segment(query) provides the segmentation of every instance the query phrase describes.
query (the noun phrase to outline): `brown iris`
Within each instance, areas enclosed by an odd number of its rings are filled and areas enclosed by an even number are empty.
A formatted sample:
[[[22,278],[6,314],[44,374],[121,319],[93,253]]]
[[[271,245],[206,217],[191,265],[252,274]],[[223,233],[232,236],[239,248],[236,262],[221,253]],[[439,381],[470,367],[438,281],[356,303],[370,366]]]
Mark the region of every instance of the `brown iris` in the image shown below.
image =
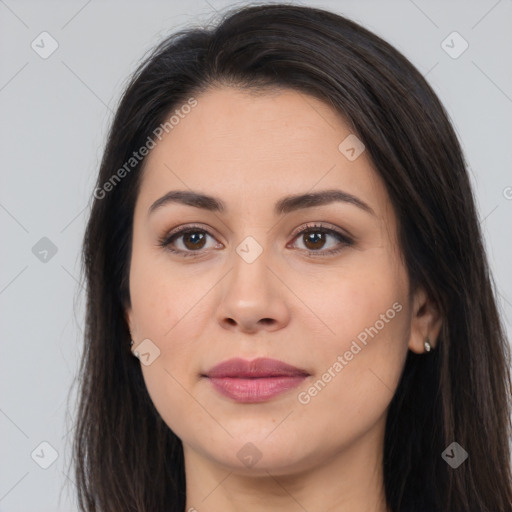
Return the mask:
[[[203,248],[206,238],[204,233],[194,231],[182,234],[184,246],[188,249],[194,250]],[[188,241],[190,241],[190,246],[188,245]]]
[[[312,231],[303,235],[303,239],[307,247],[307,243],[310,242],[313,244],[313,248],[312,246],[311,249],[320,249],[323,245],[325,242],[325,233],[317,231]]]

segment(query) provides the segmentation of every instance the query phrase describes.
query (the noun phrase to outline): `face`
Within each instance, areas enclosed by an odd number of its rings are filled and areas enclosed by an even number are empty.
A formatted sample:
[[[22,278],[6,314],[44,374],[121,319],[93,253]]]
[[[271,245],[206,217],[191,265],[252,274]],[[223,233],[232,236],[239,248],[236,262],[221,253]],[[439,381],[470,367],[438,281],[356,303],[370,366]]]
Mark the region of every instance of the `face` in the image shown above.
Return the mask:
[[[410,296],[407,274],[398,249],[397,223],[389,197],[366,152],[357,145],[348,125],[322,101],[288,89],[256,95],[229,88],[218,88],[196,96],[197,104],[166,133],[148,155],[134,214],[129,306],[127,317],[135,349],[140,344],[142,373],[151,398],[164,421],[183,442],[186,459],[193,456],[238,472],[285,474],[310,468],[368,438],[382,436],[386,412],[401,374],[408,348],[416,349],[415,299]],[[234,357],[247,361],[265,357],[280,361],[255,367],[234,365],[214,373],[213,367]],[[216,198],[187,204],[174,197],[154,203],[172,191],[192,192]],[[294,200],[289,198],[334,190],[327,200]]]

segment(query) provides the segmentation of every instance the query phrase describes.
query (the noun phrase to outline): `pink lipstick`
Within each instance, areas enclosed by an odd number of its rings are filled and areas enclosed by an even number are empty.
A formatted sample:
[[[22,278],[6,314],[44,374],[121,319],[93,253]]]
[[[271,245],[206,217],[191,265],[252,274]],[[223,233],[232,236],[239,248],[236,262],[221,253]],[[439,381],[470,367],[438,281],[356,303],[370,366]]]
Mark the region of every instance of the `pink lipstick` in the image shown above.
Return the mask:
[[[213,367],[203,376],[207,377],[218,392],[238,402],[252,403],[265,401],[296,387],[310,374],[304,370],[275,359],[259,358],[250,361],[239,358],[234,358],[225,361]]]

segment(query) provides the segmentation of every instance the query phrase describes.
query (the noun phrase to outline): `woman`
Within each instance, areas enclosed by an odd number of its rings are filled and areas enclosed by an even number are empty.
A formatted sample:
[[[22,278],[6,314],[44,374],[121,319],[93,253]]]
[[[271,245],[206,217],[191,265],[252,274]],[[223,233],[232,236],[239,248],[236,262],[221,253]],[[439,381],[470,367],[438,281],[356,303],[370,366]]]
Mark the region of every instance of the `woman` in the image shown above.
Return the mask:
[[[498,314],[462,150],[441,104],[419,72],[396,49],[352,21],[323,10],[286,5],[239,8],[210,30],[190,29],[165,39],[138,69],[125,92],[112,125],[97,182],[83,249],[88,298],[80,403],[74,450],[80,506],[83,511],[239,511],[268,510],[498,512],[512,511],[510,456],[510,356]]]

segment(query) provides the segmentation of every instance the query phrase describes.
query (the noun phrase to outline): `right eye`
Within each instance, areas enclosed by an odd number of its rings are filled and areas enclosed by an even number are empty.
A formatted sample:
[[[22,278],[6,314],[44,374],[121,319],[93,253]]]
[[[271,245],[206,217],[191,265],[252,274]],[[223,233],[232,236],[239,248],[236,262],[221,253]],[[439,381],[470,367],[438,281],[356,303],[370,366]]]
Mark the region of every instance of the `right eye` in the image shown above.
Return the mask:
[[[196,256],[204,253],[203,249],[205,248],[206,242],[208,237],[214,238],[209,232],[198,226],[187,226],[178,230],[165,235],[159,239],[159,245],[173,253],[187,257],[188,256]],[[176,247],[176,242],[183,247]]]

